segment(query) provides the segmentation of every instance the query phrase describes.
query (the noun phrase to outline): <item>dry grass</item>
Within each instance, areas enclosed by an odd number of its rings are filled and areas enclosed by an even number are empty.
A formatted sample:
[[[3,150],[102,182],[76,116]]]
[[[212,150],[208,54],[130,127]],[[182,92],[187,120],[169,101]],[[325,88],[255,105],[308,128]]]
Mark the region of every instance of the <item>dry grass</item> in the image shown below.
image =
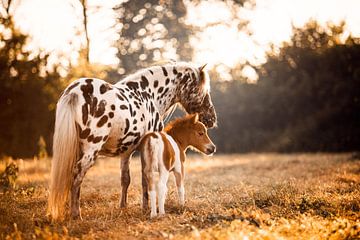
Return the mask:
[[[141,239],[160,239],[164,238],[185,239],[282,239],[351,239],[360,238],[360,159],[352,154],[246,154],[242,155],[218,155],[211,158],[205,158],[199,155],[193,155],[188,158],[186,169],[187,175],[185,185],[186,191],[186,207],[182,210],[177,203],[177,197],[172,178],[169,184],[169,191],[166,207],[167,213],[164,217],[149,221],[149,214],[143,214],[140,206],[141,192],[139,158],[133,158],[131,164],[132,182],[129,189],[129,207],[123,210],[118,207],[120,187],[119,160],[115,158],[107,158],[99,159],[96,166],[91,169],[87,175],[82,188],[82,210],[83,220],[69,220],[61,224],[50,224],[45,215],[49,161],[19,161],[19,176],[16,190],[6,193],[0,193],[0,238],[60,238],[108,239],[112,238]],[[4,170],[4,164],[0,164],[0,171]]]

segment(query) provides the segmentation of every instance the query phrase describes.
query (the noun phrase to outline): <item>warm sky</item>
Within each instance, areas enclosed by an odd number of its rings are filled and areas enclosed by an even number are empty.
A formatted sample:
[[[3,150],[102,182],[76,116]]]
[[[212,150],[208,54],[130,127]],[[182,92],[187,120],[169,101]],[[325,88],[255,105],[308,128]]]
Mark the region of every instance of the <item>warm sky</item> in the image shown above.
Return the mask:
[[[243,10],[237,13],[239,18],[247,18],[250,22],[249,26],[253,34],[251,38],[243,32],[238,32],[234,24],[230,21],[232,17],[224,3],[212,0],[203,1],[196,7],[187,1],[185,2],[189,5],[187,22],[201,27],[207,22],[221,22],[225,24],[203,29],[203,33],[192,39],[192,43],[196,51],[194,62],[206,62],[210,65],[221,63],[231,68],[237,62],[249,61],[254,64],[264,62],[264,54],[271,42],[277,45],[289,39],[291,32],[291,24],[301,26],[311,18],[315,19],[322,23],[329,21],[337,23],[343,19],[347,21],[347,29],[355,36],[360,37],[360,0],[257,0],[255,10]],[[79,33],[76,26],[81,26],[81,13],[75,0],[13,0],[21,3],[16,5],[15,19],[19,27],[33,37],[32,46],[35,48],[40,47],[52,52],[61,52],[69,54],[80,45],[79,38],[75,37]],[[109,27],[115,24],[115,17],[111,8],[120,0],[88,0],[91,6],[101,6],[100,10],[91,8],[94,13],[89,13],[89,24],[91,43],[91,61],[106,64],[116,64],[117,61],[115,57],[116,49],[111,47],[111,42],[117,37],[114,29]]]

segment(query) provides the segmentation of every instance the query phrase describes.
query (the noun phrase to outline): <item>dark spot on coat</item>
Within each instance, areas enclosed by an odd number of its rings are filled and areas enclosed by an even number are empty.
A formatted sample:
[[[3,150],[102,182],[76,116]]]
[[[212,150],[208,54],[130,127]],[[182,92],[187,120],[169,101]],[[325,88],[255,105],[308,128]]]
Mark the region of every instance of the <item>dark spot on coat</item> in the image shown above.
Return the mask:
[[[163,124],[160,120],[159,124],[158,131],[162,131],[164,126],[163,125]]]
[[[122,101],[124,101],[124,99],[120,94],[116,94],[117,97]]]
[[[108,116],[104,115],[105,116],[101,117],[97,124],[97,127],[101,127],[107,122],[108,118]]]
[[[129,108],[125,105],[120,105],[120,109],[123,110],[127,109]]]
[[[113,103],[111,106],[111,110],[115,110],[115,105]]]
[[[164,98],[166,93],[170,90],[167,88],[165,90],[160,97],[160,98]]]
[[[100,87],[100,93],[103,94],[112,88],[108,85],[110,84],[102,84]]]
[[[141,78],[141,83],[140,84],[142,89],[145,89],[149,84],[149,83],[146,77],[142,75]]]
[[[153,76],[153,71],[149,69],[149,71]]]
[[[157,126],[158,125],[159,117],[159,113],[157,112],[155,117],[155,121],[154,126]]]
[[[97,143],[101,141],[102,140],[102,136],[98,136],[93,139],[93,143]]]
[[[164,88],[162,87],[161,86],[158,90],[158,93],[161,93],[162,92]]]
[[[174,66],[173,71],[174,75],[176,75],[178,73],[175,67]]]
[[[89,142],[93,142],[92,141],[94,137],[94,135],[92,133],[89,137],[88,135],[87,141]]]
[[[111,123],[109,122],[107,126],[108,126],[109,129],[111,127]]]
[[[125,122],[125,128],[124,133],[125,135],[128,131],[130,126],[130,123],[128,119],[126,119]]]
[[[76,82],[72,84],[66,89],[65,94],[67,94],[74,88],[80,84],[79,80],[78,82]]]
[[[105,111],[106,102],[105,100],[101,100],[97,107],[97,108],[94,114],[95,117],[99,117],[103,115]]]
[[[103,141],[106,141],[108,139],[108,135],[106,135],[103,137]]]
[[[192,80],[196,80],[196,76],[194,72],[192,72],[191,76]]]
[[[165,67],[161,67],[163,72],[164,76],[168,76],[168,73]]]
[[[151,102],[150,105],[150,111],[151,113],[155,112],[155,108],[153,102]]]
[[[168,85],[170,81],[169,77],[168,79],[167,77],[165,84]]]
[[[94,113],[97,107],[97,104],[98,100],[95,96],[91,99],[91,103],[89,104],[90,108],[90,115],[94,116]]]
[[[137,89],[138,87],[138,83],[136,82],[127,82],[126,85],[131,89]]]
[[[82,106],[82,116],[83,124],[85,125],[87,123],[88,117],[88,108],[86,103],[85,102]]]
[[[159,81],[155,80],[153,85],[155,89],[156,88],[158,87],[158,82]]]
[[[129,111],[131,116],[133,116],[132,105],[130,103],[129,107]]]
[[[113,118],[114,117],[114,113],[112,112],[110,112],[109,115],[110,118]]]
[[[90,132],[90,129],[88,128],[84,129],[86,130],[80,131],[80,135],[79,133],[81,139],[85,139],[89,136]]]
[[[134,118],[133,124],[136,124],[137,122],[136,118],[135,120]]]
[[[86,103],[89,104],[91,103],[91,97],[93,93],[94,89],[93,90],[93,85],[90,83],[94,80],[90,79],[87,79],[84,81],[88,84],[82,84],[80,88],[83,93],[83,97],[84,97]]]

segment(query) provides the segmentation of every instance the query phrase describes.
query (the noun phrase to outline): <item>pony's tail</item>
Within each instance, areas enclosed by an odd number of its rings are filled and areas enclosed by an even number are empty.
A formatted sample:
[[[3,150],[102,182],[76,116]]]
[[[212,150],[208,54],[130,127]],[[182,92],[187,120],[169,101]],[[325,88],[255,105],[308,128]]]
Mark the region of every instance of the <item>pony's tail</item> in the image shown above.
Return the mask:
[[[52,218],[54,220],[63,220],[64,216],[64,210],[67,200],[73,179],[73,167],[79,155],[79,141],[75,119],[76,113],[76,106],[78,98],[74,92],[61,97],[57,105],[54,136],[53,141],[53,154],[50,178],[50,192],[48,200],[48,213]]]

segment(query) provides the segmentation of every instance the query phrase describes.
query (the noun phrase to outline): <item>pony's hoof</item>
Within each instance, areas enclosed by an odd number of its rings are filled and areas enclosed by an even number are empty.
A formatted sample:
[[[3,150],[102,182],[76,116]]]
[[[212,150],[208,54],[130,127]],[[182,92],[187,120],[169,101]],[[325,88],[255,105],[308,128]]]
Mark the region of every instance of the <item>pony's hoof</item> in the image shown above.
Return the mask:
[[[71,215],[71,219],[74,220],[83,220],[82,216],[81,216],[80,212],[76,213],[72,213]]]
[[[126,208],[127,207],[127,203],[123,201],[121,201],[120,204],[120,208]]]

